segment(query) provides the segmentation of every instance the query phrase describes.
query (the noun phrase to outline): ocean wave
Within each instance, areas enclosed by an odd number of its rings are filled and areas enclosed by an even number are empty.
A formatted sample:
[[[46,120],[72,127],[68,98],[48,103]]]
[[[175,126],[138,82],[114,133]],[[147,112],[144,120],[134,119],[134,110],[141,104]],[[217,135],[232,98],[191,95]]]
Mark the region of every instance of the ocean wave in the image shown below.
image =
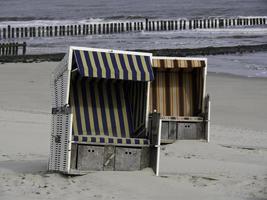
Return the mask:
[[[100,23],[104,21],[104,19],[98,18],[91,18],[79,20],[60,20],[42,19],[37,19],[27,18],[30,20],[24,20],[26,21],[20,20],[19,17],[17,21],[0,21],[0,28],[3,27],[5,27],[9,25],[15,27],[20,27],[39,26],[45,26],[64,25],[74,25],[79,24],[96,23]]]
[[[27,17],[0,17],[0,22],[23,22],[37,20],[53,20],[53,18],[47,17],[36,18],[36,17],[29,16]]]
[[[134,15],[127,15],[129,16],[121,15],[114,15],[116,16],[112,16],[104,17],[104,20],[110,21],[111,20],[131,20],[144,19],[148,18],[150,19],[154,19],[157,17],[150,16]]]

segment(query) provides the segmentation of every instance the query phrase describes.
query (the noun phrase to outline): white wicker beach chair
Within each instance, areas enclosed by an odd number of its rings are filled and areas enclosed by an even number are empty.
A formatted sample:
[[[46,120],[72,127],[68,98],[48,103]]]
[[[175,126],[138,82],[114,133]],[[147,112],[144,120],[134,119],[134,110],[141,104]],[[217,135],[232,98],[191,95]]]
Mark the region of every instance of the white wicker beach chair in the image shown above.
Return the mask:
[[[158,137],[158,129],[152,129],[148,133],[148,115],[149,89],[150,83],[154,78],[153,71],[151,66],[152,54],[89,48],[70,47],[69,53],[65,57],[59,66],[55,69],[52,82],[52,119],[51,142],[49,165],[49,170],[53,171],[57,171],[68,174],[80,174],[96,170],[139,170],[145,167],[152,167],[156,173],[159,163],[159,158],[157,155],[160,144]]]

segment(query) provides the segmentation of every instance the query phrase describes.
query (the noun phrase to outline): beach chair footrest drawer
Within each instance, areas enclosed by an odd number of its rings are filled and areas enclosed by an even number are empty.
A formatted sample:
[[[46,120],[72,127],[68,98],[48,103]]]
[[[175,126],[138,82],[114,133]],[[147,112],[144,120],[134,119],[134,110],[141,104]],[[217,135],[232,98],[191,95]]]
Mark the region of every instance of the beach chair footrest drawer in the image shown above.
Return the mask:
[[[140,170],[144,168],[149,166],[149,160],[150,154],[149,147],[133,147],[111,146],[87,145],[81,144],[73,144],[71,152],[71,170],[90,171],[111,171],[115,170],[118,171],[131,171]]]
[[[197,123],[191,122],[193,123],[187,123],[179,122],[178,125],[177,138],[178,140],[183,139],[189,140],[192,139],[204,139],[204,134],[203,125],[205,124],[201,123]]]

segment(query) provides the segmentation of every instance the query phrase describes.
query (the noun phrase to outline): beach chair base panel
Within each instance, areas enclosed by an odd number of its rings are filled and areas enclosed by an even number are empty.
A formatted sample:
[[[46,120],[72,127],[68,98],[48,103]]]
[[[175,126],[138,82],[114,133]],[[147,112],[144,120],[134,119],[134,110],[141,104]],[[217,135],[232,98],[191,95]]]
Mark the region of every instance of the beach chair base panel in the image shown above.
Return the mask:
[[[72,144],[71,155],[71,170],[77,170],[81,173],[88,171],[131,171],[140,170],[144,168],[149,167],[149,162],[150,154],[149,147],[136,147],[110,146],[90,145],[76,144]]]
[[[178,129],[177,124],[177,122],[173,121],[163,121],[162,123],[162,127],[161,131],[162,129],[161,139],[164,140],[176,140],[177,136]]]
[[[78,148],[77,165],[77,169],[80,170],[89,170],[98,171],[103,170],[104,154],[104,147],[99,146],[95,146],[79,145]]]
[[[189,123],[177,123],[178,130],[177,133],[177,139],[180,140],[184,139],[188,140],[205,139],[204,131],[203,130],[203,123],[193,123],[187,122]]]
[[[180,121],[176,120],[168,120],[164,119],[162,122],[161,133],[161,143],[163,144],[167,144],[175,142],[177,140],[192,140],[205,139],[204,125],[204,121],[203,120],[199,122],[198,121],[184,120]]]
[[[140,170],[145,167],[148,167],[142,158],[145,158],[143,157],[149,156],[147,149],[148,148],[143,149],[137,148],[132,148],[116,147],[115,166],[115,170],[120,171],[131,171]],[[150,158],[148,157],[147,161]]]

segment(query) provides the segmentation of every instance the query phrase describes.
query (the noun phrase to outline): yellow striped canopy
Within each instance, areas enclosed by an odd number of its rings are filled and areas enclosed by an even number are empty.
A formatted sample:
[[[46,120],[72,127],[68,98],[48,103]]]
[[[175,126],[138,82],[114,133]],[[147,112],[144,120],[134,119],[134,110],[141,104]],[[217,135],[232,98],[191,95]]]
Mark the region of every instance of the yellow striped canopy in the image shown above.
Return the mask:
[[[98,51],[94,51],[74,50],[74,55],[79,74],[83,77],[103,78],[110,79],[132,80],[137,81],[150,81],[154,79],[153,71],[152,69],[150,56],[144,55],[139,55],[122,53],[102,52]]]

